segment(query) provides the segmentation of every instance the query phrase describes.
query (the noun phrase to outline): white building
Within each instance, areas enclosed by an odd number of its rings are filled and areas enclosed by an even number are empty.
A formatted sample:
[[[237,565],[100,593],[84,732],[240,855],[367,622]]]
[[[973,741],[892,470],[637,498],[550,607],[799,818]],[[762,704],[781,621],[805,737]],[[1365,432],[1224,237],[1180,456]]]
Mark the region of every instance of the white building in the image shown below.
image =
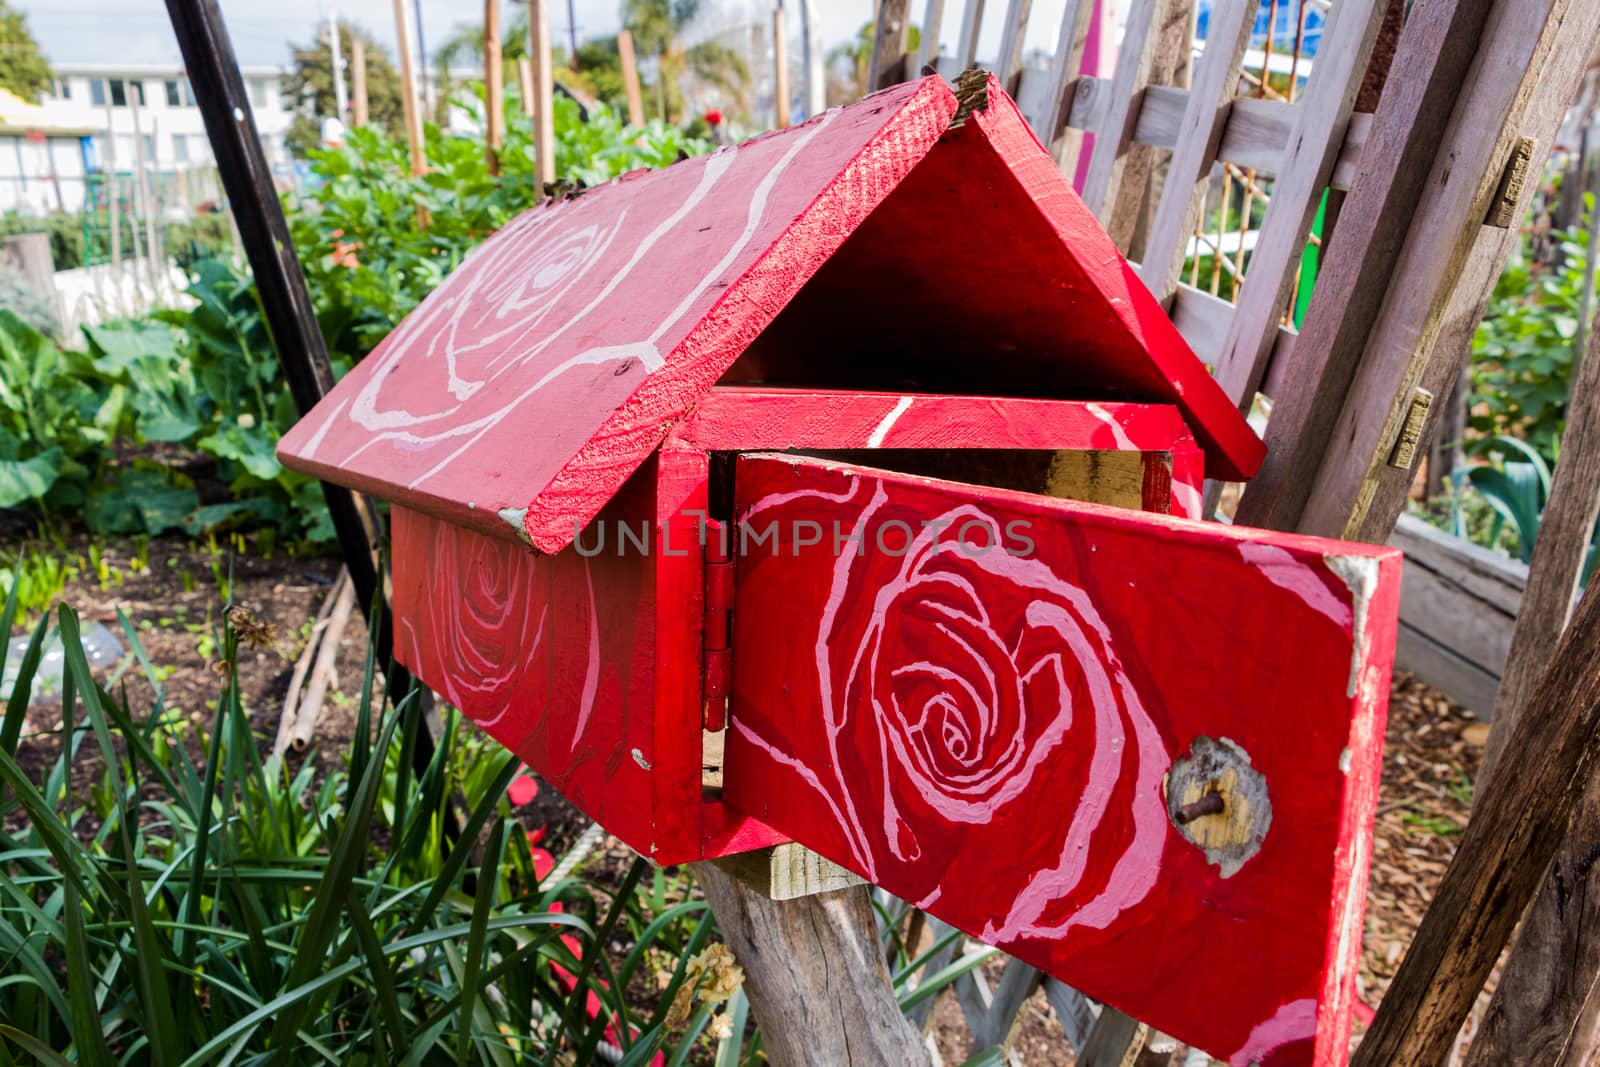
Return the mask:
[[[36,108],[10,109],[23,115],[21,122],[0,110],[0,211],[16,210],[39,214],[54,210],[81,211],[85,197],[85,173],[134,175],[142,153],[146,178],[167,210],[187,214],[187,203],[195,199],[199,186],[214,183],[214,164],[204,125],[189,82],[178,65],[55,63],[55,84]],[[293,116],[281,93],[282,67],[245,67],[241,69],[256,125],[272,168],[287,183],[292,164],[285,140]],[[79,139],[84,131],[92,131],[80,146]]]

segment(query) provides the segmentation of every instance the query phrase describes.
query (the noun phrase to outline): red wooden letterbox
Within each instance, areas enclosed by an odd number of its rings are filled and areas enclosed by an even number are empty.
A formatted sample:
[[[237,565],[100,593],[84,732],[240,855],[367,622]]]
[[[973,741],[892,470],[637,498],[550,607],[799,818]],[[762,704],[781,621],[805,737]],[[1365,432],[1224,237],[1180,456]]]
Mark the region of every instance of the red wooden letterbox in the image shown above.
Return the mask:
[[[1398,557],[1388,550],[1196,522],[1203,477],[1248,478],[1265,449],[1076,197],[1008,99],[992,81],[961,93],[928,78],[764,137],[523,214],[485,243],[281,443],[285,464],[392,501],[398,653],[408,666],[628,845],[663,864],[797,841],[988,942],[1233,1063],[1342,1062],[1354,986],[1397,605]]]

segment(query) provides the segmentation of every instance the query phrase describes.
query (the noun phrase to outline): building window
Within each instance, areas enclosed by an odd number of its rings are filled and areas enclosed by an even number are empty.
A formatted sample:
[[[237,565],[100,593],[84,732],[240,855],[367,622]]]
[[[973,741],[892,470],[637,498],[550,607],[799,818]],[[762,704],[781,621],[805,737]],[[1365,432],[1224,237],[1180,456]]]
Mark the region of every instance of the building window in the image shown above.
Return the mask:
[[[250,101],[253,107],[264,108],[268,105],[268,79],[253,78],[248,80],[248,92]]]
[[[55,99],[64,100],[71,99],[70,86],[67,80],[63,78],[53,78],[52,83],[51,94]]]
[[[111,102],[114,107],[128,107],[130,95],[134,98],[139,106],[146,104],[143,81],[135,79],[109,79],[108,83]]]
[[[195,106],[195,100],[190,82],[186,79],[169,79],[164,82],[165,95],[167,106],[174,108]]]
[[[89,80],[91,103],[97,107],[104,107],[106,103],[106,82],[102,79],[97,78]]]

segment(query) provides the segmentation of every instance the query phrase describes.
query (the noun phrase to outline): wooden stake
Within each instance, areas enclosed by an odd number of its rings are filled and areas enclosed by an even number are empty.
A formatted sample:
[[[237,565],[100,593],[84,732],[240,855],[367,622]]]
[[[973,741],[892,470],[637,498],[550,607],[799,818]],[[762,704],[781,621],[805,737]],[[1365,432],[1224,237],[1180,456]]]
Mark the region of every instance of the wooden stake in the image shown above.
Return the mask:
[[[501,45],[499,0],[486,0],[485,9],[483,47],[484,51],[486,156],[490,174],[500,174],[499,151],[503,143],[504,122],[502,49]]]
[[[315,663],[309,678],[303,699],[295,709],[288,733],[290,747],[297,752],[303,752],[308,748],[329,689],[336,686],[334,675],[340,645],[352,615],[355,602],[354,587],[346,582],[340,590],[318,645]]]
[[[534,140],[536,152],[536,177],[541,184],[555,182],[555,140],[553,114],[553,74],[548,5],[547,0],[529,0],[529,54],[534,103]]]
[[[398,52],[401,66],[401,91],[407,139],[410,152],[411,173],[418,175],[426,174],[426,164],[422,116],[417,96],[417,85],[410,30],[410,14],[406,0],[394,0]]]
[[[280,714],[280,723],[271,753],[272,757],[280,760],[289,747],[297,708],[300,703],[302,688],[311,669],[323,634],[328,629],[328,621],[336,603],[341,599],[350,584],[348,568],[341,567],[339,574],[322,603],[305,646],[295,663]]]
[[[642,126],[645,120],[644,116],[638,71],[631,32],[624,28],[617,34],[617,43],[626,97],[629,123],[635,126]]]
[[[352,113],[351,118],[353,126],[360,127],[367,125],[369,119],[367,85],[367,70],[364,40],[358,36],[352,35],[351,79],[352,87]]]
[[[156,299],[159,294],[163,270],[159,258],[156,234],[156,207],[146,171],[146,159],[143,140],[143,129],[137,94],[142,91],[139,83],[130,79],[127,89],[127,96],[134,128],[133,138],[136,186],[140,209],[144,217],[145,235],[146,269],[151,288],[151,299]]]
[[[1600,757],[1600,592],[1585,597],[1574,622],[1557,647],[1525,714],[1516,722],[1504,755],[1516,773],[1494,775],[1480,796],[1477,810],[1395,977],[1353,1059],[1354,1067],[1444,1063],[1466,1016],[1559,846]]]
[[[782,0],[780,0],[774,11],[775,109],[775,124],[777,128],[787,127],[790,123],[789,83],[786,38],[785,15]]]
[[[533,85],[533,74],[531,60],[526,56],[521,56],[517,61],[520,102],[523,113],[529,116],[533,116],[535,111],[535,91]]]
[[[1600,974],[1600,941],[1593,936],[1600,927],[1600,870],[1592,859],[1600,850],[1600,784],[1591,782],[1567,837],[1523,923],[1470,1054],[1469,1067],[1509,1062],[1577,1064],[1589,1062],[1596,1044],[1591,1010],[1585,1009]],[[1494,709],[1493,725],[1479,778],[1480,787],[1507,771],[1521,772],[1521,763],[1506,760],[1508,741],[1527,714],[1523,707],[1566,627],[1600,503],[1600,344],[1591,330],[1587,355],[1579,364],[1559,460],[1534,549],[1527,582]],[[1486,817],[1483,801],[1475,807],[1474,819]]]

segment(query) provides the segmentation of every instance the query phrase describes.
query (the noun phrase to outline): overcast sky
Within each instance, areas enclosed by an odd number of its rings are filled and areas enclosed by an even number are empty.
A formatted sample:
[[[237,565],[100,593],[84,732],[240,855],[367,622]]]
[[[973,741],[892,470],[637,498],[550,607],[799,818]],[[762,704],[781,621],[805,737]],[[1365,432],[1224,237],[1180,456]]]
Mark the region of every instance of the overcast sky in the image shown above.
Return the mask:
[[[178,63],[178,53],[162,0],[10,0],[28,14],[28,24],[51,60],[60,63]],[[221,7],[242,65],[283,65],[288,62],[289,44],[313,41],[319,17],[324,17],[330,0],[221,0]],[[457,24],[481,21],[483,6],[479,0],[421,0],[424,44],[430,47],[446,38]],[[815,0],[821,39],[830,45],[848,37],[873,16],[873,0]],[[392,50],[394,38],[393,0],[336,0],[339,16],[364,25]],[[572,0],[579,39],[615,33],[619,24],[620,0]],[[1035,0],[1026,45],[1051,49],[1064,0]],[[769,24],[774,0],[707,0],[706,8],[718,8],[717,22],[725,26],[746,11],[750,20]],[[979,55],[996,48],[1006,3],[988,3]],[[567,0],[552,0],[552,31],[558,42],[567,40]],[[947,1],[942,38],[953,44],[963,3]],[[913,18],[921,15],[924,0],[912,0]]]

